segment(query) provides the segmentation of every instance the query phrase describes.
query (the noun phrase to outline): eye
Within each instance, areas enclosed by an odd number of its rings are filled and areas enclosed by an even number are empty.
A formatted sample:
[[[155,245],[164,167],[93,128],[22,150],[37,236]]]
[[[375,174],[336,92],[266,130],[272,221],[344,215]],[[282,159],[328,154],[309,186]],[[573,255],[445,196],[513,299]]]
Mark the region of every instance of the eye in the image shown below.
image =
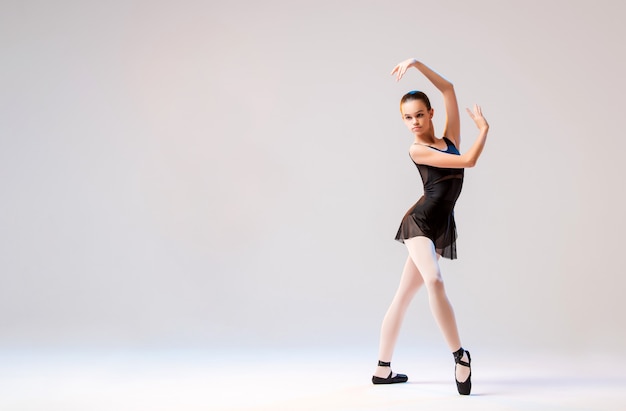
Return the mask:
[[[416,116],[419,118],[420,118],[424,116],[424,115],[425,114],[421,113]]]

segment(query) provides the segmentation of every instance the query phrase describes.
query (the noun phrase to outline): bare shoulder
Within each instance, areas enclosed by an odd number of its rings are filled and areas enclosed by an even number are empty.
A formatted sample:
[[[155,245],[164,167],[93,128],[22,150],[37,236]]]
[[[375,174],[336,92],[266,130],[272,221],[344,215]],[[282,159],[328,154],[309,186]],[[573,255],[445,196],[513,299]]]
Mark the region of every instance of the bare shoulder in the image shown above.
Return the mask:
[[[422,144],[415,143],[410,146],[409,150],[409,154],[413,161],[417,163],[420,163],[420,159],[423,159],[423,157],[428,155],[428,152],[432,150],[431,148],[427,146]]]

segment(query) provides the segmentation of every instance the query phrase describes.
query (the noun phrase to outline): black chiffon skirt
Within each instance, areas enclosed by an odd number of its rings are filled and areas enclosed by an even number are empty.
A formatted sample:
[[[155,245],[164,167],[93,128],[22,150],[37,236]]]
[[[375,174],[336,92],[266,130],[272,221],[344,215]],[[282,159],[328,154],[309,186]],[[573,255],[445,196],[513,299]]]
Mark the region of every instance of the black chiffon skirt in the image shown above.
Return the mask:
[[[398,241],[404,243],[404,240],[419,236],[423,236],[429,238],[433,243],[438,254],[445,258],[452,259],[457,259],[456,241],[457,235],[453,209],[454,202],[432,200],[426,197],[421,197],[407,212],[403,218],[395,238]]]

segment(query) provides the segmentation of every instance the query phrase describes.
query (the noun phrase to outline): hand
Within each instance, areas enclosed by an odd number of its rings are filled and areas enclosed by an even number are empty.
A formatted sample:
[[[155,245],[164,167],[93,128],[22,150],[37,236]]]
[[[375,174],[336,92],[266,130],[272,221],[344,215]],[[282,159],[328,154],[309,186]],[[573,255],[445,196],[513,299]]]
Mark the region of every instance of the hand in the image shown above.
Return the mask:
[[[396,74],[396,81],[399,81],[403,76],[406,71],[409,67],[414,66],[417,62],[417,60],[413,58],[404,61],[395,66],[391,73],[391,75]]]
[[[485,131],[489,129],[489,125],[483,115],[481,107],[476,104],[474,106],[474,111],[470,111],[467,107],[466,110],[476,125],[481,131]]]

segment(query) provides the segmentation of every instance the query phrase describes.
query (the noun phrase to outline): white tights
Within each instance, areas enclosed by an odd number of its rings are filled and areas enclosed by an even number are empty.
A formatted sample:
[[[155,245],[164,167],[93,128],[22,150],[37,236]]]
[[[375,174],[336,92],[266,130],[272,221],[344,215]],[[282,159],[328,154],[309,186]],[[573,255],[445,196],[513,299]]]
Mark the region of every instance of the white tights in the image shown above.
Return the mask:
[[[379,361],[391,362],[401,325],[410,302],[422,285],[426,286],[431,310],[447,344],[452,353],[461,347],[460,339],[453,309],[446,294],[438,263],[438,257],[433,242],[427,237],[420,236],[405,240],[409,255],[405,264],[399,286],[395,295],[382,323],[379,350]],[[374,374],[383,378],[389,375],[389,367],[378,367]],[[463,381],[463,375],[467,370],[462,370],[457,376]],[[467,367],[457,367],[465,369]]]

